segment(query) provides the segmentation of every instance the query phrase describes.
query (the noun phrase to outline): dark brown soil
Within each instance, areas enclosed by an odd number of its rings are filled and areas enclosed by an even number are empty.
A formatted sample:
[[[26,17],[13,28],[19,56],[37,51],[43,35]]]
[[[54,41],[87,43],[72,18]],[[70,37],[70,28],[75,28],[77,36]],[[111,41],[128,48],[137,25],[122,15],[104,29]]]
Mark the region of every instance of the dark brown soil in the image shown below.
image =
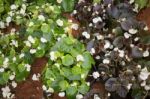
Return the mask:
[[[37,73],[41,74],[43,69],[44,69],[45,66],[47,62],[47,58],[38,58],[36,59],[35,59],[34,63],[33,63],[31,68],[31,72],[28,79],[27,80],[22,82],[18,84],[17,88],[15,90],[15,95],[16,95],[15,99],[42,99],[43,95],[42,85],[42,81],[41,80],[37,81],[33,81],[32,79],[32,75],[35,74],[39,74]]]

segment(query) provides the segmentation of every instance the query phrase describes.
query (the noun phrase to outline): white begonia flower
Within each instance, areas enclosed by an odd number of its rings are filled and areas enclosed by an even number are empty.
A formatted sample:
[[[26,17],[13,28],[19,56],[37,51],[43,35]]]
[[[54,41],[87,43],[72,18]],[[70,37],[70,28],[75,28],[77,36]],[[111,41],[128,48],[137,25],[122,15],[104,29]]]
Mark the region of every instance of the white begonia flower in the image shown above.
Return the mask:
[[[16,88],[17,87],[17,83],[14,81],[13,80],[11,84],[13,88]]]
[[[99,59],[100,59],[100,56],[99,55],[94,58]]]
[[[29,47],[31,47],[31,45],[30,41],[24,41],[25,45]]]
[[[10,23],[12,19],[9,15],[6,19],[6,22],[9,23]]]
[[[81,74],[81,78],[84,79],[85,78],[85,74]]]
[[[131,34],[135,34],[139,31],[136,29],[131,28],[131,30],[130,28],[128,32]]]
[[[34,81],[35,81],[39,80],[39,76],[35,74],[33,74],[32,79]]]
[[[139,78],[142,80],[146,80],[150,74],[150,71],[149,73],[146,67],[142,69],[140,73]]]
[[[26,10],[22,9],[20,10],[20,14],[25,15],[25,11]]]
[[[93,20],[93,23],[97,24],[95,23],[102,22],[102,18],[100,17],[95,17],[97,18],[93,18],[92,22]]]
[[[34,24],[35,23],[31,22],[29,23],[29,27],[33,26]]]
[[[129,37],[131,37],[131,34],[130,34],[126,32],[125,31],[124,36],[127,40]]]
[[[24,4],[22,4],[22,9],[26,10],[24,9],[26,9],[26,5]]]
[[[81,94],[77,94],[76,97],[76,99],[83,99],[83,95]]]
[[[31,69],[31,65],[27,64],[25,64],[26,70],[29,72]]]
[[[92,55],[95,54],[95,49],[93,48],[91,48],[90,52]]]
[[[32,54],[36,53],[36,49],[30,49],[30,53]]]
[[[26,54],[22,53],[19,55],[19,58],[23,58],[25,55]]]
[[[50,87],[51,88],[48,88],[47,92],[54,93],[54,89]]]
[[[79,26],[79,25],[74,23],[74,24],[71,25],[71,28],[75,30],[78,30]]]
[[[127,86],[127,89],[130,90],[132,86],[132,84],[130,82]]]
[[[77,10],[73,10],[73,14],[77,14]]]
[[[52,51],[50,53],[50,59],[53,61],[57,59],[56,55],[55,57],[55,53],[56,52]]]
[[[28,35],[28,41],[30,41],[33,45],[35,43],[35,39],[30,35],[29,37]]]
[[[11,95],[10,89],[9,86],[7,86],[1,89],[2,91],[2,93],[3,97],[9,99]]]
[[[143,87],[146,85],[146,81],[144,80],[141,84],[142,88]]]
[[[143,52],[143,57],[148,57],[149,55],[149,51],[147,50]]]
[[[144,30],[147,31],[149,30],[147,25],[146,27],[145,25]]]
[[[141,38],[137,37],[133,39],[135,40],[133,41],[137,41]]]
[[[133,11],[138,12],[139,6],[136,2],[134,9],[133,10]]]
[[[134,0],[130,0],[129,2],[130,4],[134,3]]]
[[[56,21],[56,22],[58,26],[63,26],[63,21],[59,19]]]
[[[48,41],[43,37],[40,38],[40,39],[42,43],[46,43]]]
[[[13,73],[10,77],[9,75],[9,79],[11,80],[14,80],[15,76]]]
[[[96,94],[94,94],[94,99],[102,99]]]
[[[109,64],[110,62],[110,60],[108,59],[104,59],[103,62],[105,64]]]
[[[5,28],[5,25],[3,21],[0,21],[0,28],[3,29]]]
[[[38,18],[38,20],[43,21],[45,21],[45,17],[43,15],[39,15]]]
[[[57,0],[57,3],[61,3],[63,1],[61,0]]]
[[[84,57],[81,55],[77,55],[76,60],[79,61],[84,61]]]
[[[123,50],[119,50],[119,55],[120,57],[124,57],[125,54]]]
[[[147,92],[148,91],[150,90],[150,85],[145,85],[144,88]]]
[[[42,88],[45,92],[47,89],[48,88],[44,85],[43,84]]]
[[[18,41],[14,40],[13,41],[12,39],[10,44],[16,46],[14,47],[18,47]]]
[[[100,77],[100,76],[99,72],[95,71],[97,72],[93,72],[92,75],[94,79],[96,79]]]
[[[10,6],[11,10],[14,10],[18,7],[14,4],[13,4]]]
[[[3,67],[5,68],[9,67],[8,66],[9,59],[7,58],[5,58],[3,62]]]
[[[110,41],[106,40],[105,39],[105,43],[104,48],[106,49],[110,48],[111,44]]]
[[[104,38],[104,36],[102,35],[98,35],[95,37],[99,40],[103,40]]]
[[[90,37],[90,34],[86,32],[83,32],[82,35],[87,39],[91,38]]]
[[[4,68],[0,68],[0,72],[4,72],[5,69]]]
[[[60,97],[64,97],[65,96],[65,92],[59,92],[58,96]]]

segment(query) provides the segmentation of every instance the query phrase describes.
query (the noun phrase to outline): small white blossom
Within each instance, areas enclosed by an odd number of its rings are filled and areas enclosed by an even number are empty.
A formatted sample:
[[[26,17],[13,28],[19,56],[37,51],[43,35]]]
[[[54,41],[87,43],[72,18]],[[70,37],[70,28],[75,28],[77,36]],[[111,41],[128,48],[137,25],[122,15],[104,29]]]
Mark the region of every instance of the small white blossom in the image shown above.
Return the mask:
[[[0,68],[0,72],[4,72],[5,69],[4,68]]]
[[[26,10],[22,9],[20,10],[20,14],[25,15],[25,11]]]
[[[131,38],[131,34],[130,34],[126,32],[124,33],[124,37],[128,39],[130,36]]]
[[[11,10],[14,10],[18,7],[14,4],[13,4],[10,6]]]
[[[94,99],[102,99],[96,94],[94,94]]]
[[[144,80],[141,84],[142,88],[143,87],[146,85],[146,81]]]
[[[57,95],[60,97],[64,97],[65,96],[65,92],[61,92]]]
[[[108,59],[104,59],[103,62],[105,64],[109,64],[110,62],[110,60]]]
[[[77,14],[77,10],[73,10],[73,14]]]
[[[77,55],[76,59],[78,60],[76,61],[84,61],[84,57],[81,55]]]
[[[3,67],[5,68],[9,67],[8,66],[9,59],[7,58],[5,58],[3,62]]]
[[[53,51],[51,52],[50,53],[50,59],[53,60],[53,61],[57,59],[56,55],[55,57],[55,52]]]
[[[145,87],[144,87],[146,91],[149,91],[150,89],[150,85],[145,85]]]
[[[19,58],[23,58],[25,55],[26,54],[22,53],[19,55]]]
[[[40,39],[42,43],[46,43],[47,41],[44,37],[40,37],[42,38]]]
[[[100,56],[97,56],[94,58],[99,59],[100,59]]]
[[[85,78],[85,74],[81,74],[81,77],[82,79]]]
[[[91,48],[90,52],[92,55],[95,54],[95,49],[93,48]]]
[[[30,49],[30,53],[32,54],[36,53],[36,49]]]
[[[83,99],[83,95],[81,94],[77,94],[76,97],[76,99]]]
[[[25,45],[29,47],[31,47],[31,45],[30,41],[24,41]]]
[[[104,48],[106,49],[110,48],[111,44],[110,41],[106,40],[105,39],[105,43]]]
[[[5,25],[3,21],[0,21],[0,27],[1,29],[5,28]]]
[[[120,57],[124,57],[125,54],[123,50],[119,50],[119,55]]]
[[[103,40],[104,38],[104,36],[102,35],[98,35],[95,37],[99,40]]]
[[[51,88],[48,88],[47,92],[54,93],[54,89],[50,87]]]
[[[31,65],[27,64],[25,64],[26,70],[29,72],[31,69]]]
[[[13,88],[16,88],[17,87],[17,83],[14,81],[13,80],[11,84]]]
[[[75,23],[71,25],[71,28],[75,30],[78,30],[79,27],[77,23],[76,25]]]
[[[131,34],[135,34],[139,31],[136,29],[131,28],[131,30],[130,28],[128,32]]]
[[[56,22],[58,26],[63,26],[63,21],[59,19],[56,21]]]
[[[148,57],[149,55],[149,51],[147,50],[143,52],[143,57]]]
[[[130,4],[134,3],[134,0],[130,0],[129,2]]]
[[[149,30],[147,25],[146,27],[145,25],[144,30],[147,31]]]
[[[86,32],[83,32],[82,35],[86,37],[85,38],[89,39],[90,38],[90,34]]]
[[[92,75],[94,79],[96,79],[100,77],[100,76],[99,72],[96,71],[95,73],[94,71]]]
[[[11,40],[10,46],[11,45],[15,45],[13,46],[18,47],[18,41],[14,40]]]
[[[9,99],[11,95],[10,89],[9,86],[7,86],[1,89],[2,91],[2,93],[3,97]]]
[[[28,35],[28,41],[30,41],[33,45],[35,42],[34,38],[30,35],[29,37]]]
[[[10,80],[14,80],[15,76],[13,73],[9,78]]]
[[[93,20],[93,23],[97,24],[95,23],[102,22],[102,18],[100,17],[95,17],[97,18],[93,18],[92,22]]]
[[[132,84],[130,82],[127,86],[127,89],[130,90],[132,86]]]
[[[57,0],[57,3],[61,3],[63,1],[61,0]]]
[[[140,40],[139,39],[139,37],[137,37],[133,40],[136,41]]]
[[[43,84],[42,88],[45,92],[47,89],[48,88],[44,85]]]
[[[32,79],[34,81],[35,81],[39,80],[39,76],[35,74],[33,74]]]
[[[146,67],[142,69],[140,73],[139,78],[142,80],[146,80],[150,74],[150,71],[149,73]]]
[[[45,17],[43,15],[39,15],[38,18],[40,21],[45,21]]]
[[[26,9],[26,5],[24,4],[22,4],[22,9],[26,10],[24,9]]]
[[[31,22],[29,23],[29,27],[33,26],[34,24],[35,23]]]
[[[12,19],[9,15],[6,19],[6,22],[9,23],[10,23]]]

